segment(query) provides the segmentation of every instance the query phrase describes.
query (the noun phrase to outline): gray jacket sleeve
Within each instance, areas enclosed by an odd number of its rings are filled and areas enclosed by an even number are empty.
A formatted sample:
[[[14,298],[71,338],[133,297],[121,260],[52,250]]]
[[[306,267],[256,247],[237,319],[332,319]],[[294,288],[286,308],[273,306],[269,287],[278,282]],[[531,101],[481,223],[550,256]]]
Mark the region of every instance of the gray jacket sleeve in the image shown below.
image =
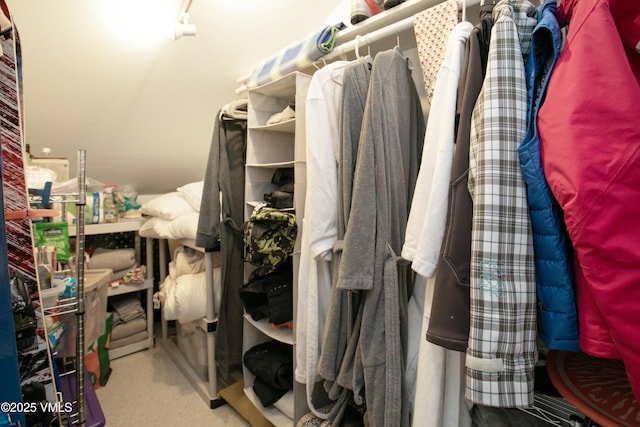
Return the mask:
[[[220,161],[220,122],[221,124],[220,114],[217,114],[215,123],[213,133],[204,181],[196,239],[196,246],[208,249],[216,247],[218,239],[220,222],[220,188],[219,183]]]

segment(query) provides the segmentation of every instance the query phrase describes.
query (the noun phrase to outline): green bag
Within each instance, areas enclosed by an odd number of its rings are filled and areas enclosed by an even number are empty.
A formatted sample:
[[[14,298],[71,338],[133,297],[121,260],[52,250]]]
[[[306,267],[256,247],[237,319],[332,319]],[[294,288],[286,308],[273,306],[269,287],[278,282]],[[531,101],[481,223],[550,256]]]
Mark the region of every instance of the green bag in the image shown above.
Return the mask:
[[[70,254],[70,247],[68,231],[68,225],[66,222],[52,223],[34,223],[34,243],[36,247],[45,246],[54,246],[56,249],[56,257],[57,261],[62,262],[68,261]]]
[[[90,380],[95,390],[106,385],[112,370],[110,366],[109,350],[110,340],[113,324],[113,313],[108,313],[105,325],[105,332],[95,341],[89,347],[85,355],[85,367],[89,375]]]
[[[245,256],[247,261],[254,265],[260,267],[260,275],[271,273],[288,259],[293,250],[297,234],[297,226],[294,213],[285,212],[260,204],[253,210],[250,220],[245,223],[244,231],[245,243]]]

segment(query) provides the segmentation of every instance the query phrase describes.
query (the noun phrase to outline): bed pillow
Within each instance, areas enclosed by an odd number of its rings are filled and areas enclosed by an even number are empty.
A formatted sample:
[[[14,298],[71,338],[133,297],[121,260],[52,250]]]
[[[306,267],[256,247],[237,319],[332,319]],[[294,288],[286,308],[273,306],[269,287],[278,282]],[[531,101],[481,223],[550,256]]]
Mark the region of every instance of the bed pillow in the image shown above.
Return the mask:
[[[176,191],[159,196],[143,204],[140,209],[141,213],[148,216],[161,218],[169,221],[185,213],[194,212],[193,208],[187,200],[181,193]]]
[[[198,212],[190,212],[181,215],[169,222],[166,227],[166,233],[170,239],[177,239],[175,240],[186,239],[195,240],[197,234],[199,214]]]
[[[167,234],[166,229],[170,221],[166,220],[156,217],[151,217],[146,220],[141,226],[138,232],[141,237],[149,238],[162,239],[167,238]]]
[[[204,181],[200,181],[187,184],[177,188],[177,191],[182,194],[192,207],[195,210],[199,212],[200,211],[203,189],[204,185]]]

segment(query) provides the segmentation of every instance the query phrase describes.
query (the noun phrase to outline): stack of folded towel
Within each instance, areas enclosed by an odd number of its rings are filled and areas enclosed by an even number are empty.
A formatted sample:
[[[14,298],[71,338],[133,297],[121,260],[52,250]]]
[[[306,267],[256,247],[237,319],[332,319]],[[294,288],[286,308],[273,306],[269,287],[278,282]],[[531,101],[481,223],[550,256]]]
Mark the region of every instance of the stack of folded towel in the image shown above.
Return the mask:
[[[89,260],[89,269],[109,269],[113,270],[113,274],[112,279],[115,280],[122,278],[132,269],[136,266],[136,254],[135,249],[131,248],[113,249],[107,249],[98,247],[93,252]]]
[[[109,298],[109,303],[113,311],[113,326],[111,336],[110,348],[113,349],[141,341],[148,338],[146,317],[145,312],[140,302],[136,296],[132,294],[127,294]]]

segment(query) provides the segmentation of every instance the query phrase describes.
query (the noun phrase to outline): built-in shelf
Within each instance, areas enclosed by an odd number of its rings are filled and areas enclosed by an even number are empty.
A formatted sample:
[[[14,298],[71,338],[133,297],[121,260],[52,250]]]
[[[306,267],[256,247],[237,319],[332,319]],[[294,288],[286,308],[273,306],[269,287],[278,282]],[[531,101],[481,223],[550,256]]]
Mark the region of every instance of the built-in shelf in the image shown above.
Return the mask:
[[[256,130],[274,132],[278,132],[294,134],[295,130],[295,118],[287,120],[277,123],[266,125],[258,125],[250,127],[251,130]]]
[[[246,164],[247,167],[262,168],[269,168],[271,169],[285,167],[291,167],[291,168],[295,166],[295,162],[293,160],[289,161],[278,162],[264,163],[251,163]]]
[[[263,201],[248,201],[245,203],[253,209],[259,205],[266,203]],[[292,207],[290,208],[284,208],[278,209],[279,211],[286,212],[294,212],[295,210],[296,209]]]
[[[281,210],[297,212],[304,203],[306,177],[304,172],[305,151],[305,117],[306,97],[311,79],[309,75],[295,71],[280,79],[250,90],[248,94],[248,127],[245,176],[245,220],[249,220],[254,209],[260,203],[264,203],[264,196],[279,187],[273,181],[274,171],[279,168],[292,168],[294,176],[294,193],[293,208]],[[292,426],[306,411],[306,395],[292,392],[293,396],[287,402],[292,402],[293,408],[263,407],[252,388],[256,377],[243,365],[243,374],[245,394],[261,413],[276,426]],[[273,340],[290,345],[295,353],[295,336],[291,328],[276,328],[267,319],[256,321],[246,312],[244,318],[243,353],[260,343]],[[296,118],[272,125],[264,124],[274,115],[291,105],[295,106]],[[247,263],[245,267],[245,281],[248,279],[254,267]],[[294,277],[292,302],[295,308],[297,278]],[[294,264],[293,277],[298,269]],[[300,223],[302,215],[295,219]],[[293,419],[286,415],[293,415]]]
[[[84,231],[85,236],[90,235],[106,234],[113,233],[137,231],[146,220],[145,218],[135,218],[137,219],[121,220],[117,222],[111,223],[85,224]],[[69,224],[68,229],[68,234],[71,238],[76,235],[76,224]]]
[[[109,286],[108,291],[108,296],[110,297],[149,289],[153,289],[153,281],[150,277],[140,284],[120,284],[117,286]]]
[[[264,407],[255,393],[251,387],[245,387],[244,392],[247,397],[256,407],[270,422],[276,426],[283,426],[292,425],[293,420],[287,416],[281,411],[274,407]]]
[[[270,338],[290,345],[294,345],[294,338],[292,329],[284,327],[282,328],[276,328],[270,323],[265,320],[255,321],[249,314],[245,313],[244,316],[246,320],[255,328]]]

